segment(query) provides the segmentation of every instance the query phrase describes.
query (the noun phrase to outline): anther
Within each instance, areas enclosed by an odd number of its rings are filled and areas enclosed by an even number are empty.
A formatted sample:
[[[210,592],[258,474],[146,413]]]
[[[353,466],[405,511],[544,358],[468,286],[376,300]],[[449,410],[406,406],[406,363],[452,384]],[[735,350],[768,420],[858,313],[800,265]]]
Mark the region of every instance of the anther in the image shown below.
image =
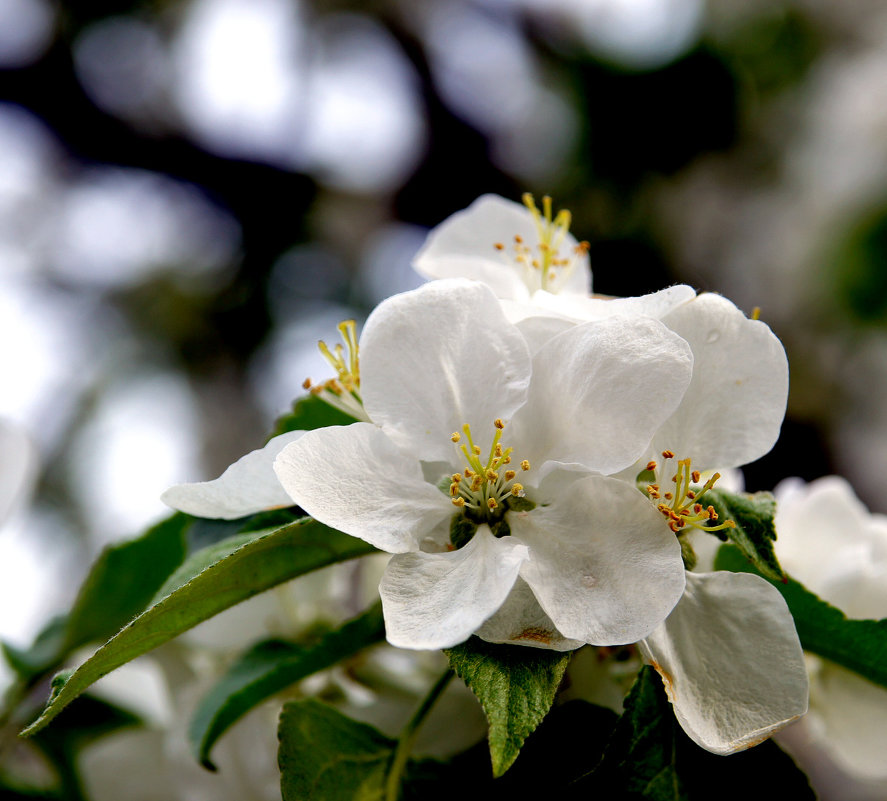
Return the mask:
[[[524,489],[522,485],[516,482],[511,489],[511,495],[517,497],[524,497],[525,493],[524,494]]]
[[[451,475],[452,482],[457,484],[461,482],[462,477],[462,473],[455,473]]]
[[[503,243],[499,242],[495,243],[494,244],[494,248],[499,251],[503,251],[505,247]]]
[[[494,426],[498,429],[502,430],[505,427],[505,423],[499,418],[497,418],[494,422]]]
[[[466,502],[464,498],[460,497],[455,497],[451,499],[453,505],[461,508],[465,506]]]
[[[675,457],[675,455],[672,451],[668,450],[666,450],[662,452],[662,457],[665,459],[671,459]]]
[[[652,460],[647,463],[645,470],[651,471],[655,470],[657,466],[657,462]]]
[[[480,447],[476,445],[474,445],[473,447],[472,445],[472,450],[475,455],[480,455],[481,451]]]
[[[530,464],[529,460],[526,460],[526,459],[521,461],[521,469],[524,471],[528,471],[530,468]]]
[[[312,383],[310,378],[305,378],[305,379],[302,384],[302,388],[306,390],[310,390]]]
[[[694,483],[698,483],[700,480],[701,475],[699,471],[698,470],[691,472],[691,478]]]
[[[505,473],[505,479],[506,481],[510,481],[514,479],[517,473],[513,470],[507,470]]]
[[[458,443],[461,439],[461,435],[457,432],[453,432],[451,436],[451,441],[455,443]]]
[[[498,505],[497,501],[493,498],[489,498],[487,502],[488,508],[491,510],[497,509]]]

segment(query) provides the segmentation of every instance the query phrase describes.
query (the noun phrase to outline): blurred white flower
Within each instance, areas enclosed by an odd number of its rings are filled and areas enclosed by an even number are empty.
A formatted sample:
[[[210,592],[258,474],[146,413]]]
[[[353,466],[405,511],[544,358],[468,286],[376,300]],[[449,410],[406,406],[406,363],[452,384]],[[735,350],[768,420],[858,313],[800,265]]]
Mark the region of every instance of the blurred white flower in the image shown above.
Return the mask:
[[[887,516],[869,513],[843,478],[831,476],[806,484],[795,478],[784,481],[775,489],[778,501],[776,553],[785,570],[812,591],[854,619],[887,619]],[[807,659],[810,676],[811,710],[804,720],[784,732],[781,739],[810,776],[821,798],[836,801],[875,801],[887,795],[887,691],[852,672],[810,654]]]

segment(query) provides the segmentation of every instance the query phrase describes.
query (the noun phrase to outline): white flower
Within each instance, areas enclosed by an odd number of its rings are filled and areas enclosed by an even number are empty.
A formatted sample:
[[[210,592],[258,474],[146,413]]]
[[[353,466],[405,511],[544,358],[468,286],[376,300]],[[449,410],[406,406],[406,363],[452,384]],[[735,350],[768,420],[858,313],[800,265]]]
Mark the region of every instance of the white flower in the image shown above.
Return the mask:
[[[801,583],[853,619],[887,619],[887,516],[869,513],[845,480],[833,475],[806,485],[798,479],[786,480],[775,489],[778,501],[776,552],[784,568]],[[808,654],[811,683],[811,710],[803,731],[787,730],[787,743],[804,767],[811,769],[814,779],[821,778],[823,761],[835,763],[830,784],[879,781],[868,787],[870,798],[883,798],[887,792],[887,691],[851,671]],[[828,782],[830,777],[823,775],[821,781]]]
[[[678,543],[657,512],[634,487],[607,476],[633,463],[682,399],[692,368],[687,344],[655,320],[617,318],[573,327],[552,339],[532,358],[519,329],[507,322],[491,290],[473,281],[436,281],[383,302],[369,318],[360,343],[362,400],[370,422],[309,431],[283,449],[275,462],[276,475],[294,502],[315,518],[394,554],[381,584],[388,639],[397,646],[425,649],[448,647],[464,640],[498,612],[495,629],[528,644],[568,649],[582,642],[613,645],[635,641],[651,632],[679,599],[684,583]]]
[[[787,399],[788,371],[784,348],[766,324],[748,318],[724,297],[713,294],[698,295],[681,286],[643,297],[610,300],[536,295],[533,307],[522,306],[519,326],[535,349],[543,346],[547,339],[584,320],[604,319],[612,312],[656,317],[688,343],[693,354],[693,377],[680,405],[657,431],[642,459],[619,475],[631,485],[645,468],[655,475],[646,489],[672,531],[685,537],[693,528],[711,532],[731,522],[714,520],[714,511],[705,503],[704,494],[718,479],[717,469],[733,469],[767,454],[778,437]],[[685,594],[669,618],[639,645],[646,660],[660,671],[682,727],[701,746],[716,753],[730,753],[756,743],[804,713],[808,701],[802,653],[791,616],[780,594],[762,578],[722,573],[688,574]]]
[[[640,459],[619,474],[632,487],[643,470],[654,473],[646,491],[663,517],[659,524],[684,537],[693,528],[710,530],[730,525],[729,521],[714,522],[715,511],[704,503],[704,492],[719,478],[716,469],[736,468],[767,453],[778,437],[787,399],[788,371],[783,346],[764,323],[749,319],[729,301],[715,294],[697,295],[691,287],[680,285],[638,298],[593,298],[580,286],[527,284],[523,292],[516,289],[516,273],[492,269],[487,244],[492,229],[504,243],[527,235],[517,226],[529,223],[527,213],[509,202],[486,196],[433,231],[414,266],[425,275],[461,275],[485,281],[499,297],[508,319],[518,325],[534,355],[544,352],[551,341],[578,325],[625,316],[660,320],[690,346],[693,356],[693,378],[677,409],[662,422]],[[654,632],[639,643],[644,656],[661,673],[681,725],[697,743],[715,753],[728,753],[752,745],[806,711],[807,691],[802,654],[790,613],[778,592],[764,580],[753,576],[720,573],[688,575],[686,592],[674,611]],[[527,618],[534,608],[527,592],[514,592],[508,606],[521,602]],[[703,485],[702,474],[712,477]]]
[[[564,210],[553,216],[550,197],[543,198],[543,209],[539,211],[530,195],[526,193],[523,206],[495,195],[482,195],[468,208],[454,214],[430,232],[425,244],[414,259],[413,266],[420,274],[432,279],[462,277],[480,281],[490,287],[498,297],[518,301],[529,301],[537,291],[587,296],[592,288],[587,243],[578,241],[569,233],[570,213]]]

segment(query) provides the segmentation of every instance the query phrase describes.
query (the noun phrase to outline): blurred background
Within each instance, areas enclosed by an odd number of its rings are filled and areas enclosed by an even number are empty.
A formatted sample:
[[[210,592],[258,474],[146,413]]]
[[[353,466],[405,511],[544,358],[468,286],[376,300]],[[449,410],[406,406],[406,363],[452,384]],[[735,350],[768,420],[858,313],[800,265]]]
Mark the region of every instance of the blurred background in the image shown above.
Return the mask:
[[[328,376],[315,341],[336,338],[336,322],[362,317],[383,298],[421,283],[408,264],[429,229],[485,192],[550,194],[573,213],[573,232],[590,242],[595,292],[637,295],[678,281],[725,294],[748,313],[756,305],[789,350],[792,386],[788,418],[776,449],[745,472],[749,489],[769,489],[784,476],[846,475],[873,510],[887,511],[887,78],[887,7],[879,0],[402,0],[89,0],[0,0],[0,417],[25,427],[37,447],[40,470],[33,498],[0,532],[0,638],[25,645],[50,613],[64,610],[92,558],[104,544],[133,535],[166,512],[157,496],[174,482],[210,478],[262,439],[308,378]]]

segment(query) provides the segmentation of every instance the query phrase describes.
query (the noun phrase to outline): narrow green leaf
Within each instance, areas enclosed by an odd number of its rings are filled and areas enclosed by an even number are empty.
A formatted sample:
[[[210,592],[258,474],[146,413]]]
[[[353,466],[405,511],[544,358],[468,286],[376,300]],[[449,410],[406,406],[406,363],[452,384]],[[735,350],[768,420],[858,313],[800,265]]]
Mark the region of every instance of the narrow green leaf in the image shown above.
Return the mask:
[[[271,696],[300,680],[332,665],[360,650],[383,639],[385,634],[381,605],[377,603],[359,616],[347,622],[338,629],[326,634],[314,644],[306,646],[275,640],[261,642],[242,655],[229,669],[225,675],[201,701],[194,714],[189,729],[189,739],[196,758],[207,768],[215,769],[209,758],[211,748],[224,731],[245,713]]]
[[[353,720],[313,698],[285,703],[280,717],[278,762],[281,773],[282,801],[382,801],[385,797],[387,775],[398,742],[387,737],[371,726]],[[410,760],[401,787],[402,799],[428,799],[427,789],[434,788],[446,775],[443,765],[434,759]]]
[[[843,612],[824,601],[795,580],[789,578],[786,584],[766,577],[784,597],[791,613],[803,648],[854,671],[877,684],[887,687],[887,620],[850,620]],[[731,546],[721,546],[716,557],[715,568],[735,572],[756,572],[739,551]]]
[[[736,525],[720,532],[728,537],[756,567],[759,573],[769,579],[784,581],[785,575],[775,554],[773,544],[777,536],[774,521],[776,510],[776,499],[770,492],[744,493],[733,493],[713,488],[706,493],[703,503],[707,502],[713,506],[718,514],[720,521],[733,520]]]
[[[132,621],[59,685],[40,717],[23,732],[22,736],[29,736],[40,730],[68,703],[94,682],[119,666],[164,643],[201,622],[230,607],[278,584],[321,567],[372,552],[373,547],[364,542],[305,518],[299,522],[263,533],[258,532],[232,552],[228,553],[179,586]]]
[[[473,637],[464,643],[446,651],[451,667],[480,700],[489,723],[489,743],[494,775],[498,777],[505,773],[517,757],[526,738],[541,722],[550,709],[572,654],[522,646],[490,644]]]
[[[282,416],[276,420],[269,439],[290,431],[303,430],[312,430],[328,426],[347,425],[357,421],[356,419],[330,405],[315,395],[310,394],[294,402],[292,411]]]
[[[105,548],[94,563],[82,585],[71,610],[67,615],[50,621],[26,652],[4,644],[3,649],[7,660],[20,675],[29,678],[48,672],[60,664],[71,651],[88,643],[107,639],[145,608],[158,588],[182,561],[185,555],[185,533],[193,518],[177,513],[151,528],[138,538]]]
[[[711,754],[692,742],[677,724],[661,680],[652,667],[644,667],[625,701],[624,713],[616,725],[598,766],[571,787],[566,798],[643,799],[650,801],[708,801],[719,794],[735,798],[753,798],[757,801],[816,801],[805,777],[790,758],[771,740],[746,751],[728,756]]]

